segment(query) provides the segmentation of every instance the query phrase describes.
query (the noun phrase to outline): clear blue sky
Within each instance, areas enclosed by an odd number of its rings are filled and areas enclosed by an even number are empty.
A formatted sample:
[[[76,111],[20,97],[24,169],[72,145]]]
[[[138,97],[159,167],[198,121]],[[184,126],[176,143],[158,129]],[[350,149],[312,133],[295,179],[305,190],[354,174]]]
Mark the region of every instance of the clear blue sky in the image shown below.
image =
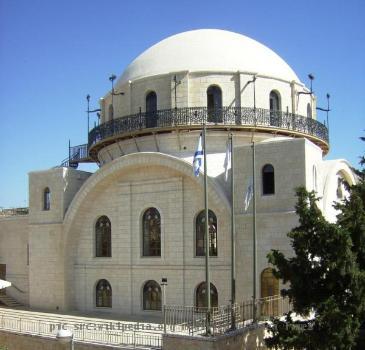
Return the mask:
[[[343,0],[269,1],[265,0],[185,1],[61,0],[0,0],[0,104],[1,136],[0,207],[25,206],[28,201],[28,171],[47,169],[60,163],[67,155],[68,138],[74,145],[86,143],[87,127],[85,95],[89,93],[92,98],[91,107],[97,107],[97,100],[110,89],[109,75],[114,72],[118,77],[132,60],[151,45],[175,33],[198,28],[216,28],[230,30],[252,37],[274,50],[292,67],[302,81],[307,83],[307,73],[315,74],[314,89],[320,106],[326,106],[325,95],[328,91],[332,95],[331,102],[330,126],[331,150],[326,159],[346,158],[355,166],[358,162],[358,156],[364,153],[365,145],[358,138],[365,133],[365,39],[365,0]],[[323,122],[324,114],[319,114],[319,120]]]

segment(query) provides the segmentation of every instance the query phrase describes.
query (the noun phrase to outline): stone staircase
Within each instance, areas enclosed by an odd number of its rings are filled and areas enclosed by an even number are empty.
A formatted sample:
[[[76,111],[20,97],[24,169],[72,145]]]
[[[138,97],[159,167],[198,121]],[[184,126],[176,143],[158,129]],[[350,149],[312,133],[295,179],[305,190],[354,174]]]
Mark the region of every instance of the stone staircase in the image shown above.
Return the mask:
[[[3,294],[0,294],[0,306],[3,305],[6,307],[17,309],[20,308],[24,308],[24,305],[20,303],[11,297],[7,295]]]

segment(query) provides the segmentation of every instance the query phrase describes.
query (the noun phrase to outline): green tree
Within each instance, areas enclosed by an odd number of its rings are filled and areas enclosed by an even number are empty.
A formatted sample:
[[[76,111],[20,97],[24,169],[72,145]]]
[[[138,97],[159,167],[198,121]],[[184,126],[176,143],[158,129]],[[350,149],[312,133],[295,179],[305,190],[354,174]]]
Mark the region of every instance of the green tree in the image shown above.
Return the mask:
[[[298,188],[297,193],[298,201],[296,207],[300,225],[288,233],[294,253],[294,257],[286,258],[280,251],[272,250],[268,256],[269,262],[274,265],[276,276],[289,284],[288,288],[282,290],[282,295],[289,297],[293,304],[293,310],[300,319],[295,319],[292,313],[287,314],[284,320],[275,319],[270,329],[273,335],[265,341],[269,347],[277,349],[343,349],[350,350],[354,345],[359,327],[362,308],[362,298],[364,294],[364,274],[360,271],[353,252],[351,234],[339,225],[327,222],[316,205],[317,199],[313,192],[308,192],[303,188]]]
[[[288,234],[294,251],[294,257],[286,258],[281,252],[274,250],[268,255],[269,262],[274,265],[277,277],[282,279],[284,283],[288,283],[289,287],[282,290],[282,294],[289,297],[293,304],[293,313],[287,314],[284,319],[274,319],[270,329],[272,335],[266,342],[269,347],[277,349],[352,349],[355,345],[360,322],[365,320],[365,156],[361,156],[360,160],[361,170],[354,170],[358,177],[358,183],[352,186],[346,185],[350,195],[335,207],[339,210],[338,220],[336,224],[328,223],[322,215],[316,204],[318,200],[313,192],[307,192],[303,187],[297,190],[298,201],[295,209],[299,218],[299,226],[295,228]],[[365,141],[365,137],[361,137],[361,141]],[[359,349],[363,345],[357,344]]]

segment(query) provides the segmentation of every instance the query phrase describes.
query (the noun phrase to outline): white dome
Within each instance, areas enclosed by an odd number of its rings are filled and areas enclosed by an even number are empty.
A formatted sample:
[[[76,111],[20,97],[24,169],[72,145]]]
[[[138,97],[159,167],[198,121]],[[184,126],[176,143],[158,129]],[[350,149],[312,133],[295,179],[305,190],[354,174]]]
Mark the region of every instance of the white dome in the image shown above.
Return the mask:
[[[142,53],[128,66],[119,80],[118,86],[127,81],[156,75],[182,71],[199,72],[247,72],[282,79],[288,81],[301,82],[295,73],[286,62],[270,49],[256,41],[243,35],[228,31],[213,29],[200,29],[181,33],[167,38],[154,45]]]

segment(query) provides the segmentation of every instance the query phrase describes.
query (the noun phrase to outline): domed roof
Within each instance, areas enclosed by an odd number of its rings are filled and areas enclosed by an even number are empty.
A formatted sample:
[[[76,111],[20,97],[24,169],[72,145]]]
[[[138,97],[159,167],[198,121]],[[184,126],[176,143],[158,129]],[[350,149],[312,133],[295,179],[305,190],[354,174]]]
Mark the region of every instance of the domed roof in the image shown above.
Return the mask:
[[[118,85],[130,80],[132,81],[140,78],[173,72],[186,71],[195,72],[202,71],[207,72],[211,71],[220,72],[234,72],[238,71],[268,76],[281,79],[288,81],[300,81],[295,73],[285,61],[270,49],[258,42],[250,38],[240,34],[224,30],[210,29],[203,29],[184,32],[169,37],[159,42],[148,49],[140,55],[128,66],[119,80]]]

